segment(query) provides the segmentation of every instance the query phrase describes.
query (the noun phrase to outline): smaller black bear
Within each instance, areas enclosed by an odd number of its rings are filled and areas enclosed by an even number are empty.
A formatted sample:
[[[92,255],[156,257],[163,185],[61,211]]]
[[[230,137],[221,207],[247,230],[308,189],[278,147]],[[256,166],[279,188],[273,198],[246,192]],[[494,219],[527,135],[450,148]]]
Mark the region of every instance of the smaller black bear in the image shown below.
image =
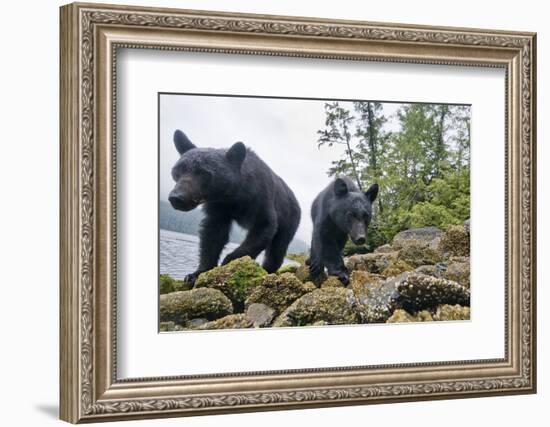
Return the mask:
[[[372,204],[378,195],[378,185],[374,184],[365,192],[360,191],[350,178],[344,177],[339,177],[329,184],[315,199],[312,205],[311,214],[314,225],[309,263],[311,276],[316,277],[323,273],[326,266],[329,275],[337,276],[342,283],[347,284],[349,280],[349,274],[342,257],[342,252],[348,237],[357,245],[362,245],[366,243],[368,226],[372,216]]]
[[[282,265],[287,248],[293,238],[299,224],[301,214],[299,205],[293,193],[283,180],[278,176],[250,149],[241,142],[237,142],[228,149],[197,148],[181,130],[175,130],[174,141],[177,150],[181,157],[172,168],[172,177],[177,184],[169,195],[169,200],[174,209],[188,212],[202,203],[205,216],[201,223],[200,234],[200,259],[198,269],[186,277],[187,282],[194,283],[199,274],[216,266],[221,252],[228,241],[233,220],[249,231],[245,239],[233,252],[224,257],[223,264],[247,255],[254,259],[265,249],[263,267],[268,273],[273,273]]]

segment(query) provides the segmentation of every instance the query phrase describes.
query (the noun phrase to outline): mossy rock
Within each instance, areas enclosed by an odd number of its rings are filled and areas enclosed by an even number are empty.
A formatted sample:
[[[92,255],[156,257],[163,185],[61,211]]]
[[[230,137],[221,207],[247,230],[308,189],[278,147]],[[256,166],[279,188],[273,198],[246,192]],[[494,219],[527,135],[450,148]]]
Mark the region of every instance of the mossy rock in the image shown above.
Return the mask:
[[[444,278],[455,281],[464,286],[470,288],[470,263],[468,257],[466,262],[450,262],[447,267],[443,275]]]
[[[173,322],[182,326],[186,326],[189,320],[199,318],[205,318],[209,320],[213,320],[232,313],[233,309],[231,301],[219,290],[207,288],[205,288],[174,292],[160,296],[160,322]]]
[[[409,311],[418,311],[427,308],[432,308],[442,304],[459,304],[465,306],[470,306],[470,293],[469,289],[453,281],[441,278],[437,278],[419,273],[414,272],[410,273],[404,273],[395,284],[395,288],[401,296],[401,305]]]
[[[437,307],[436,311],[434,315],[434,320],[440,321],[459,320],[470,320],[470,307],[466,306],[462,306],[457,304],[451,305],[444,304]]]
[[[351,272],[350,277],[349,287],[353,289],[356,288],[362,287],[368,284],[372,284],[377,282],[381,280],[383,276],[363,271],[357,270]]]
[[[181,331],[185,329],[180,325],[179,325],[172,321],[167,321],[169,322],[160,322],[160,332],[168,332]]]
[[[160,294],[165,294],[178,291],[189,290],[193,286],[184,281],[175,279],[170,276],[166,274],[161,274],[159,278]]]
[[[432,315],[428,310],[423,310],[414,314],[409,313],[402,309],[396,309],[392,315],[385,323],[404,323],[417,322],[432,321],[434,320]]]
[[[277,272],[277,274],[292,273],[296,273],[297,269],[298,269],[299,265],[295,264],[289,264],[280,268]]]
[[[394,261],[385,269],[380,274],[385,277],[389,277],[396,276],[404,272],[411,271],[415,268],[403,260],[399,260]]]
[[[329,325],[342,324],[353,324],[358,323],[358,316],[355,305],[355,298],[353,293],[350,289],[331,287],[330,288],[318,289],[306,294],[297,300],[284,311],[273,323],[273,327],[279,327],[319,325],[319,321]]]
[[[355,255],[348,257],[344,260],[347,268],[351,271],[356,270],[363,271],[367,271],[375,274],[379,274],[391,265],[392,262],[396,260],[398,253],[396,252],[370,253],[362,255]]]
[[[364,276],[365,272],[353,272],[350,281],[350,286],[356,300],[356,309],[359,319],[359,323],[381,323],[385,322],[399,305],[399,300],[400,296],[395,289],[395,279],[391,279],[385,280],[379,276],[371,275],[367,277]]]
[[[225,265],[216,267],[199,275],[194,286],[195,289],[205,287],[219,290],[232,301],[235,312],[241,312],[244,308],[244,302],[250,290],[260,284],[267,273],[262,267],[248,256],[231,261],[231,262]]]
[[[280,275],[274,274],[269,274],[263,278],[261,285],[254,288],[246,299],[245,304],[246,308],[255,303],[260,303],[272,308],[275,312],[275,316],[279,314],[297,299],[303,295],[316,289],[316,287],[312,282],[302,283],[293,273],[284,273]]]
[[[213,321],[208,322],[198,327],[197,329],[202,330],[231,329],[253,328],[253,322],[245,315],[247,314],[239,313],[237,314],[232,314]]]
[[[442,260],[441,255],[435,250],[423,244],[411,243],[400,249],[397,259],[408,264],[412,267],[411,270],[423,265],[432,265],[436,264]]]
[[[329,276],[326,280],[321,283],[320,288],[339,287],[345,287],[345,286],[337,277],[333,276]]]
[[[470,256],[470,237],[469,228],[462,225],[457,225],[455,226],[450,226],[444,234],[439,244],[438,249],[445,257],[454,256]]]
[[[318,286],[328,278],[325,272],[323,272],[317,277],[312,277],[310,273],[310,268],[306,265],[300,265],[297,269],[295,273],[294,273],[297,278],[303,283],[311,282]]]

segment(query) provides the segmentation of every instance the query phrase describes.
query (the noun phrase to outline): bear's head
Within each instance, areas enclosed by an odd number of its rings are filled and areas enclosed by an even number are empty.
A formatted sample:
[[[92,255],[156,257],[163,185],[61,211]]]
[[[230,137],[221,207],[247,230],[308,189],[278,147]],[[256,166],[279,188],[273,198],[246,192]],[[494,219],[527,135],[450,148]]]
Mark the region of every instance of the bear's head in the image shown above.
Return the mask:
[[[338,178],[334,182],[333,188],[336,203],[333,203],[330,208],[329,214],[335,225],[348,235],[354,244],[359,245],[365,244],[367,240],[367,229],[372,217],[372,204],[376,198],[378,193],[378,184],[371,185],[367,191],[363,192],[357,189],[350,179]]]
[[[246,148],[242,142],[235,143],[228,149],[197,148],[182,131],[176,130],[174,134],[174,144],[181,158],[176,162],[171,171],[172,177],[176,183],[168,198],[173,208],[182,211],[189,211],[205,202],[220,200],[226,200],[239,184],[241,167],[247,153]]]

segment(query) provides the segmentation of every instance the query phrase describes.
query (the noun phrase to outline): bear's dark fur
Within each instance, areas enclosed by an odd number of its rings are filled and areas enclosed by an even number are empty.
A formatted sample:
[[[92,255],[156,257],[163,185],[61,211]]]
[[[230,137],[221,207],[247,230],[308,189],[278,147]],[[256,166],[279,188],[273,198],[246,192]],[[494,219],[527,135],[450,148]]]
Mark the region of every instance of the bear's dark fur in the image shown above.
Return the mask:
[[[193,283],[200,273],[217,266],[220,254],[228,241],[232,222],[236,221],[240,226],[248,230],[248,234],[242,244],[224,258],[222,264],[247,255],[254,259],[265,249],[263,268],[270,273],[275,272],[282,264],[287,248],[295,233],[300,221],[300,207],[293,193],[283,180],[272,171],[250,148],[246,148],[242,142],[235,143],[228,149],[197,148],[182,131],[177,130],[174,135],[174,143],[181,157],[172,168],[172,177],[177,182],[169,197],[169,201],[176,210],[189,211],[204,203],[203,208],[205,216],[201,224],[200,235],[200,261],[197,270],[186,277],[187,281]]]
[[[320,276],[326,266],[329,275],[337,276],[346,285],[349,281],[349,274],[342,258],[342,251],[349,236],[355,244],[361,245],[366,243],[367,231],[372,215],[372,204],[378,195],[378,185],[374,184],[364,193],[358,189],[351,179],[344,177],[339,177],[329,184],[315,199],[312,205],[311,214],[314,227],[309,262],[310,272],[313,277]]]

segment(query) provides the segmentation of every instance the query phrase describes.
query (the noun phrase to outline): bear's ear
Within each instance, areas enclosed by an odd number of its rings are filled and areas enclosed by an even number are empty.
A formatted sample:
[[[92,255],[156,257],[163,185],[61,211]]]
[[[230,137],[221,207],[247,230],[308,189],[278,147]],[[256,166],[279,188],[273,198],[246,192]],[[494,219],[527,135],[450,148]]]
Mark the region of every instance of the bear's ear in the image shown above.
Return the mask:
[[[366,190],[365,195],[367,198],[371,203],[376,199],[379,189],[379,188],[378,184],[374,183],[376,184],[371,185],[367,191]]]
[[[189,138],[180,130],[176,130],[173,137],[175,146],[179,154],[181,155],[190,150],[197,147],[189,140]]]
[[[229,162],[239,169],[246,156],[246,149],[245,145],[241,142],[237,142],[231,146],[226,153],[226,157]]]
[[[334,190],[335,194],[339,197],[343,196],[347,194],[349,190],[347,185],[345,181],[341,178],[337,178],[334,183]]]

